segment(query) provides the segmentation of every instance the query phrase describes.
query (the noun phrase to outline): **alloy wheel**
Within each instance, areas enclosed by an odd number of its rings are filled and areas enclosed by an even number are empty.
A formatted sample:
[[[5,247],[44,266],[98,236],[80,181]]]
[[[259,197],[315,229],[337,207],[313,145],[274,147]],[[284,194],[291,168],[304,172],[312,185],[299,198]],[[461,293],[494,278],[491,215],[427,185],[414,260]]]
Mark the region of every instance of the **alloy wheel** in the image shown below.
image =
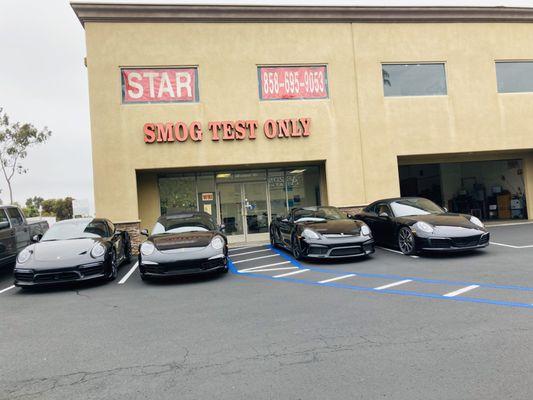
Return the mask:
[[[295,259],[299,260],[302,258],[302,254],[298,241],[294,238],[293,237],[291,248],[292,248],[292,252]]]
[[[118,275],[118,268],[116,254],[113,250],[111,257],[111,269],[109,279],[111,281],[116,279]]]
[[[399,232],[398,237],[398,241],[399,247],[403,254],[407,255],[411,255],[416,252],[415,245],[415,241],[414,236],[410,229],[404,226]]]

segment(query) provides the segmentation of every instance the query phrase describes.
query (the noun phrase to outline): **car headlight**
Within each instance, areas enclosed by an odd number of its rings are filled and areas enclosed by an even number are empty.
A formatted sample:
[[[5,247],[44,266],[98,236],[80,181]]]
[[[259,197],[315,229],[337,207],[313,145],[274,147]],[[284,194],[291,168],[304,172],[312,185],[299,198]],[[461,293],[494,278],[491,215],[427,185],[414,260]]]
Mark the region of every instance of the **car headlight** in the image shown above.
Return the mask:
[[[224,240],[219,236],[215,236],[211,241],[211,245],[213,248],[218,250],[223,248],[224,244]]]
[[[23,249],[18,255],[17,258],[17,262],[21,264],[22,264],[28,261],[30,258],[32,254],[32,251],[26,248],[27,249]]]
[[[366,224],[361,227],[361,235],[365,236],[369,236],[371,235],[371,231],[369,227]]]
[[[484,224],[482,223],[480,219],[474,216],[471,216],[469,221],[476,225],[482,228],[484,228]]]
[[[154,244],[151,242],[147,241],[143,243],[142,242],[140,249],[142,255],[147,256],[151,255],[154,252],[155,248]]]
[[[304,229],[301,235],[303,237],[307,239],[315,240],[320,238],[319,234],[316,232],[310,229],[306,229],[308,228]]]
[[[415,224],[415,228],[427,233],[432,233],[434,230],[434,228],[429,224],[425,222],[421,221],[420,221]]]
[[[90,256],[94,258],[98,258],[104,255],[106,250],[105,246],[100,243],[98,243],[91,249]]]

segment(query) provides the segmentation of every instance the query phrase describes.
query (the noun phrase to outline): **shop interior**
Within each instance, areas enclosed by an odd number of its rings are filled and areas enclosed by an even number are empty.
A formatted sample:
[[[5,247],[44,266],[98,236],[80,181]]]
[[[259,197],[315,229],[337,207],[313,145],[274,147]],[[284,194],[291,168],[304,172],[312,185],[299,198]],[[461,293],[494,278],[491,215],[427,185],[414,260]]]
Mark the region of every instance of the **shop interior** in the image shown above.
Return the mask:
[[[401,196],[416,196],[425,197],[446,208],[451,212],[471,214],[483,220],[492,220],[527,219],[527,215],[522,160],[518,159],[508,160],[482,161],[449,163],[403,165],[399,166]]]

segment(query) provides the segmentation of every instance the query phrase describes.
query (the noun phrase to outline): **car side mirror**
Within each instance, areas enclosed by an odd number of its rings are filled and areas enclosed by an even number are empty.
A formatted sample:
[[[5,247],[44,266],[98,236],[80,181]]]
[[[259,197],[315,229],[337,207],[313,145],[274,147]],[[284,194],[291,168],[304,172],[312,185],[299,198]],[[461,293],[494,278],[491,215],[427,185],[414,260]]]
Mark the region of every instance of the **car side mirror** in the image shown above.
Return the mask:
[[[122,231],[116,230],[113,234],[114,237],[117,237],[121,235],[122,233]]]
[[[226,228],[225,224],[220,224],[219,227],[219,231],[223,233],[225,233],[226,229]]]
[[[389,213],[384,212],[380,212],[382,213],[379,213],[379,217],[385,218],[388,219],[391,217],[387,214]]]
[[[149,233],[147,229],[142,229],[140,232],[140,234],[148,237],[149,235]]]
[[[289,222],[288,218],[282,218],[281,221],[282,222],[286,223]]]
[[[10,227],[10,225],[8,221],[3,221],[1,222],[0,223],[0,229],[5,229]]]
[[[31,241],[34,243],[36,243],[40,241],[43,235],[41,234],[37,234],[33,236],[32,235]]]
[[[445,207],[443,207],[443,210],[447,213],[449,210]]]

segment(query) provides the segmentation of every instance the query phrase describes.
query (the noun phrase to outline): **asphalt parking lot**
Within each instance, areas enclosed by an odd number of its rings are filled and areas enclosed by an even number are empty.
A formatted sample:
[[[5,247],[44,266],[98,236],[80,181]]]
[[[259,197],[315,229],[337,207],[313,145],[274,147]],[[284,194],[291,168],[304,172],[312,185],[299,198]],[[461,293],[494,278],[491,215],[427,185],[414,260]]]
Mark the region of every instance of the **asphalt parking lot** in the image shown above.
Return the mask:
[[[0,355],[0,399],[379,399],[529,399],[533,392],[533,224],[490,227],[492,246],[470,254],[405,256],[381,247],[368,259],[321,263],[295,261],[288,253],[263,244],[231,249],[231,270],[229,274],[143,283],[134,265],[123,266],[116,282],[27,291],[12,288],[10,271],[0,273]]]

